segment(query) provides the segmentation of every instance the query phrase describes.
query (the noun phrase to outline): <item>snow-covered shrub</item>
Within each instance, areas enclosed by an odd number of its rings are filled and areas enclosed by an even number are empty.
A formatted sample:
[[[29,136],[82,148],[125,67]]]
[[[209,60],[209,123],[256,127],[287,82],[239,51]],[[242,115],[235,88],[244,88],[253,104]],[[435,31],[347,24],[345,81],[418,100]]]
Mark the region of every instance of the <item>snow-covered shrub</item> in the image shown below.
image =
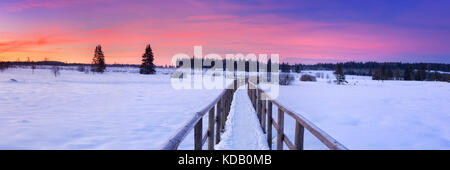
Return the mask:
[[[77,67],[77,70],[80,72],[85,72],[86,69],[84,68],[86,67],[81,65]]]
[[[60,74],[60,68],[56,66],[53,66],[51,70],[55,77],[59,76]]]
[[[315,77],[323,78],[323,73],[319,72],[317,72],[316,74],[315,72]]]
[[[36,65],[34,64],[33,63],[31,67],[32,71],[33,75],[36,68]]]
[[[85,74],[89,74],[90,72],[90,68],[88,66],[84,71]]]
[[[294,76],[289,73],[282,73],[281,75],[280,73],[279,80],[279,84],[282,85],[289,85],[295,80]]]
[[[0,71],[2,72],[8,68],[10,67],[9,63],[7,62],[0,62]]]
[[[300,81],[316,81],[316,77],[315,77],[311,75],[305,74],[300,77]]]

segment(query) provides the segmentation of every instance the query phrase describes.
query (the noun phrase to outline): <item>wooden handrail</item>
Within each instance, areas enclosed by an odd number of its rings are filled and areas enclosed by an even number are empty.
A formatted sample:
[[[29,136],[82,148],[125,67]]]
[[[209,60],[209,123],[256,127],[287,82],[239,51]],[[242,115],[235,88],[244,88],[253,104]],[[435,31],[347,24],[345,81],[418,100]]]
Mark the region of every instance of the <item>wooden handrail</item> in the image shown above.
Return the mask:
[[[214,125],[216,125],[216,144],[220,142],[220,132],[224,130],[226,116],[228,116],[233,95],[237,88],[237,80],[233,80],[235,81],[225,89],[211,102],[205,107],[199,111],[194,114],[193,118],[186,122],[183,127],[179,129],[175,135],[173,136],[163,145],[162,150],[177,150],[179,145],[190,132],[194,128],[194,150],[201,150],[203,146],[208,138],[208,149],[213,151],[214,147]],[[207,113],[209,113],[208,124],[208,129],[206,134],[204,136],[202,130],[203,116]],[[216,114],[213,113],[216,111]]]
[[[248,81],[248,93],[250,99],[254,105],[257,114],[261,121],[261,127],[265,132],[265,127],[267,127],[268,137],[268,142],[270,149],[272,146],[271,140],[272,136],[271,128],[273,125],[277,132],[277,149],[282,150],[283,148],[283,141],[290,149],[303,150],[303,143],[304,135],[303,130],[305,128],[331,150],[347,150],[347,148],[325,132],[304,117],[288,109],[282,105],[276,100],[271,98],[264,90],[260,89],[257,85],[250,81]],[[295,137],[295,141],[294,145],[285,135],[283,131],[284,131],[284,114],[286,114],[293,118],[296,122]],[[264,115],[264,111],[266,111],[265,100],[261,100],[259,100],[263,94],[268,101],[267,116],[267,126],[264,126],[263,126],[265,118],[260,117],[261,114]],[[278,120],[279,121],[275,122],[272,117],[272,103],[278,107]],[[252,88],[249,88],[251,84]],[[261,101],[263,101],[261,106]]]

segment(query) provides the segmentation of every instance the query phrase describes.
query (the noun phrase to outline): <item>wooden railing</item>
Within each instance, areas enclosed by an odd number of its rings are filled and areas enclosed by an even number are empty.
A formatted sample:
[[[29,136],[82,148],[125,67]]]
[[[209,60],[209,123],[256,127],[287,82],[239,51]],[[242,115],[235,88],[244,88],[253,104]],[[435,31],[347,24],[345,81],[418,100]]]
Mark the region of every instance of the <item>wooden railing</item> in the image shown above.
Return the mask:
[[[218,144],[220,141],[220,135],[223,131],[225,126],[226,119],[229,113],[233,95],[237,88],[238,83],[235,79],[234,82],[220,93],[221,94],[205,107],[199,111],[195,113],[194,117],[190,120],[172,137],[165,144],[162,149],[165,150],[176,150],[180,144],[193,128],[194,130],[194,150],[201,150],[207,139],[208,141],[208,150],[214,150],[214,144]],[[208,118],[208,129],[205,135],[203,135],[203,116],[207,113],[209,113]]]
[[[248,94],[255,109],[257,114],[257,116],[260,121],[261,127],[264,133],[267,133],[267,140],[269,148],[272,149],[272,126],[274,127],[277,133],[277,150],[283,150],[283,143],[285,143],[290,150],[303,150],[304,136],[304,130],[305,128],[331,150],[347,150],[347,148],[305,118],[301,116],[301,115],[289,110],[277,101],[273,99],[268,95],[254,83],[248,81]],[[284,132],[284,113],[291,117],[295,120],[296,124],[295,133],[295,139],[293,143],[287,138]],[[274,121],[272,115],[272,108],[274,103],[278,108],[278,121]]]

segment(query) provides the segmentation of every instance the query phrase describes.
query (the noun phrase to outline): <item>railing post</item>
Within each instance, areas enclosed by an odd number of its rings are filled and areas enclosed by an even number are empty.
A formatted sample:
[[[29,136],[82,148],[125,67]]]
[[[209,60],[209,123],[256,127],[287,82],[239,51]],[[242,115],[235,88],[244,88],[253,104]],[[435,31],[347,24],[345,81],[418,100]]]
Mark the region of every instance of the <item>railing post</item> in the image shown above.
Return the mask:
[[[303,150],[304,136],[304,128],[300,123],[296,121],[295,138],[295,149],[298,150]]]
[[[228,117],[230,111],[232,98],[232,89],[230,89],[229,91],[228,89],[227,102],[227,112],[226,117]]]
[[[208,150],[214,150],[214,116],[215,108],[214,106],[210,109],[209,113],[208,128]]]
[[[230,89],[228,90],[227,101],[227,106],[226,119],[228,116],[230,111],[231,105],[233,94],[232,89]]]
[[[264,133],[266,133],[266,100],[261,100],[262,104],[260,105],[262,106],[261,113],[261,126]]]
[[[198,150],[202,150],[202,119],[201,117],[195,126],[194,129],[194,142],[195,148],[193,149]]]
[[[253,106],[255,109],[256,112],[256,103],[257,93],[256,89],[253,89]]]
[[[283,146],[284,130],[284,115],[283,111],[279,108],[278,109],[278,124],[279,128],[278,126],[277,139],[277,150],[283,150]]]
[[[255,107],[255,100],[256,94],[254,89],[252,89],[252,102],[254,109]]]
[[[221,108],[220,110],[221,105],[221,101],[219,100],[216,106],[216,143],[217,145],[220,141],[220,134],[221,122],[220,120],[221,116],[220,117],[221,110],[220,112]]]
[[[251,93],[250,98],[252,105],[253,106],[254,106],[253,103],[253,89],[250,89],[250,95]],[[249,85],[249,87],[250,87],[250,86]]]
[[[221,101],[221,105],[220,109],[221,107],[220,122],[221,120],[220,126],[221,124],[220,129],[222,133],[224,131],[225,123],[225,119],[226,103],[225,98],[226,100],[225,94],[223,97],[222,95]]]
[[[257,88],[256,90],[257,94],[256,103],[256,109],[255,107],[257,114],[257,116],[260,122],[261,122],[261,93]]]
[[[257,105],[256,107],[257,101],[257,94],[258,96],[257,91],[256,89],[252,89],[253,93],[253,106],[256,112],[257,110]]]
[[[267,137],[269,148],[271,151],[272,149],[272,103],[269,99],[268,103],[267,118],[268,118],[267,123]]]
[[[259,95],[260,95],[258,90],[256,88],[255,91],[255,95],[256,93],[255,102],[255,109],[258,115],[258,118],[260,118],[259,109],[258,104],[259,106]]]
[[[222,114],[223,122],[222,120],[224,126],[224,124],[225,124],[227,116],[226,117],[227,113],[228,97],[227,98],[228,94],[228,90],[226,90],[224,94],[222,100],[223,98],[223,116]]]
[[[258,92],[256,88],[256,86],[254,90],[255,98],[254,96],[255,104],[254,102],[255,106],[254,104],[255,110],[257,110],[257,104],[258,100],[257,102],[258,96]]]

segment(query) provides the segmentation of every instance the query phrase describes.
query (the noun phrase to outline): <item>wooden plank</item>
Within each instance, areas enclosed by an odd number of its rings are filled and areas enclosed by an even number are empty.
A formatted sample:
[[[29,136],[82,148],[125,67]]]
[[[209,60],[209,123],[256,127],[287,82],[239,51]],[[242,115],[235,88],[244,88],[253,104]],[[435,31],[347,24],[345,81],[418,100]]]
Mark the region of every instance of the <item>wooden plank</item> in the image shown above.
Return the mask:
[[[202,118],[200,118],[200,119],[195,126],[194,131],[194,149],[197,150],[202,150]]]
[[[268,103],[267,118],[268,118],[267,123],[267,134],[269,149],[272,150],[272,103],[269,99]]]
[[[283,145],[284,129],[284,114],[282,110],[280,109],[278,109],[278,124],[279,128],[278,126],[277,137],[277,150],[283,150]]]
[[[295,137],[295,149],[298,150],[303,150],[304,138],[304,127],[298,122],[296,122]]]
[[[209,112],[208,127],[208,150],[214,150],[214,125],[215,107],[211,108]]]

